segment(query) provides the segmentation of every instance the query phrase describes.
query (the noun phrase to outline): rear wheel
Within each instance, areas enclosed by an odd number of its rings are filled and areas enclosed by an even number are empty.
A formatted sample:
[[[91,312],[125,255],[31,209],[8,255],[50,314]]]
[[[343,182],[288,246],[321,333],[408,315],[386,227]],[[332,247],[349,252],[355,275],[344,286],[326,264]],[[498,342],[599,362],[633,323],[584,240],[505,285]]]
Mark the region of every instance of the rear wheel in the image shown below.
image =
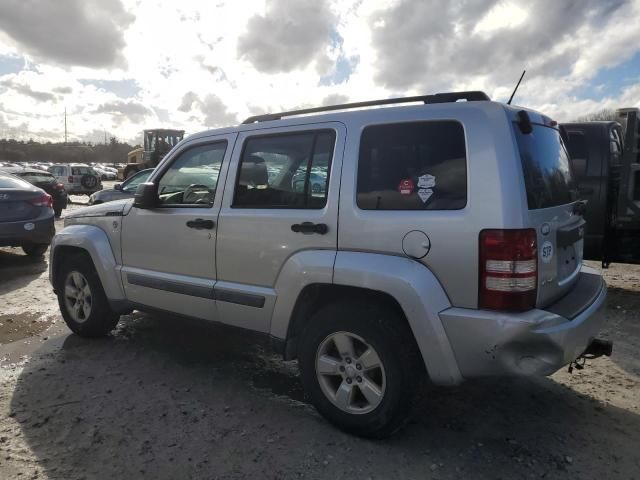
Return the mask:
[[[49,246],[48,244],[27,244],[22,246],[23,251],[29,256],[37,257],[39,256],[43,256],[47,250]]]
[[[419,387],[426,378],[421,358],[414,340],[404,318],[392,309],[364,303],[359,304],[335,303],[327,306],[316,313],[303,337],[299,358],[305,391],[319,412],[331,422],[343,430],[356,435],[373,438],[385,438],[401,428],[408,418]]]
[[[61,264],[57,273],[56,288],[60,310],[67,325],[76,334],[87,337],[97,337],[106,335],[115,327],[119,319],[119,315],[111,310],[97,273],[90,259],[83,255],[76,255]]]

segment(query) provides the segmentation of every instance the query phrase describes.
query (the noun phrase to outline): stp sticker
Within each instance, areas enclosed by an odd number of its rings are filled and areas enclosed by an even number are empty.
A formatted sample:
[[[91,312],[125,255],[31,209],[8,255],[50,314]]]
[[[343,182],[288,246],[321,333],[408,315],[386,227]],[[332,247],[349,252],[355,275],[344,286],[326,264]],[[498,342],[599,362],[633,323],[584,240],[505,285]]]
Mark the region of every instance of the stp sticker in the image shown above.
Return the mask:
[[[541,256],[542,260],[544,263],[548,263],[552,260],[553,256],[553,246],[551,242],[550,241],[546,241],[542,244],[541,249]]]
[[[415,185],[412,179],[405,179],[401,180],[398,186],[398,192],[402,195],[410,195],[414,192],[415,188]]]

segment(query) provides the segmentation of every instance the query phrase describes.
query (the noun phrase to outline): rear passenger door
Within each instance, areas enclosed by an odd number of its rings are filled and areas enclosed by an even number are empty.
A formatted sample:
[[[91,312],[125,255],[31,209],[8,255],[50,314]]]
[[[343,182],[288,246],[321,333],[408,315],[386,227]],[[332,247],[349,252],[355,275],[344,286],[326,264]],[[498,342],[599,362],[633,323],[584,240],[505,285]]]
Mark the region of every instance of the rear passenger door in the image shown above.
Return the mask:
[[[306,250],[336,250],[340,172],[346,131],[343,125],[335,122],[246,132],[239,134],[230,167],[218,224],[216,301],[220,320],[225,323],[262,332],[268,332],[270,317],[276,299],[275,284],[285,262],[297,253]]]

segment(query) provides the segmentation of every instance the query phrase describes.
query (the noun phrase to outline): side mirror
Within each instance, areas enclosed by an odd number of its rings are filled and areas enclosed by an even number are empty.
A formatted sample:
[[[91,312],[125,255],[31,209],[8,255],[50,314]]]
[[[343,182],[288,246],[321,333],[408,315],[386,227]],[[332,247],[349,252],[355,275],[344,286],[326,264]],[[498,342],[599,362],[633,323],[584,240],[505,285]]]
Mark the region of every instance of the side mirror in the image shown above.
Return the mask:
[[[121,183],[117,183],[113,185],[114,190],[116,190],[121,191],[122,189],[122,185]]]
[[[156,185],[152,183],[141,183],[136,190],[134,203],[134,207],[142,209],[151,209],[156,207],[159,203],[159,199],[157,194]]]

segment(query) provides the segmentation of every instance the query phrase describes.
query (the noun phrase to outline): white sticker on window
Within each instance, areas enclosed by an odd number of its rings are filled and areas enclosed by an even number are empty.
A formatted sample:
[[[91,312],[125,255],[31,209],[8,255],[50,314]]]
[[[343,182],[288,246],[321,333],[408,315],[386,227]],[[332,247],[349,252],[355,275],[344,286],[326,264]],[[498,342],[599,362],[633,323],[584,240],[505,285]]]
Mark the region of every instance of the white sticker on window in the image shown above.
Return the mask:
[[[434,176],[429,174],[424,174],[426,175],[419,176],[418,179],[418,188],[423,188],[428,189],[433,188],[436,184],[435,178]]]
[[[423,189],[422,188],[417,191],[418,195],[424,204],[425,203],[426,203],[433,193],[433,191],[431,188]]]
[[[541,256],[542,260],[544,263],[548,263],[552,260],[553,256],[553,246],[551,242],[550,241],[546,241],[542,244],[541,249]]]

